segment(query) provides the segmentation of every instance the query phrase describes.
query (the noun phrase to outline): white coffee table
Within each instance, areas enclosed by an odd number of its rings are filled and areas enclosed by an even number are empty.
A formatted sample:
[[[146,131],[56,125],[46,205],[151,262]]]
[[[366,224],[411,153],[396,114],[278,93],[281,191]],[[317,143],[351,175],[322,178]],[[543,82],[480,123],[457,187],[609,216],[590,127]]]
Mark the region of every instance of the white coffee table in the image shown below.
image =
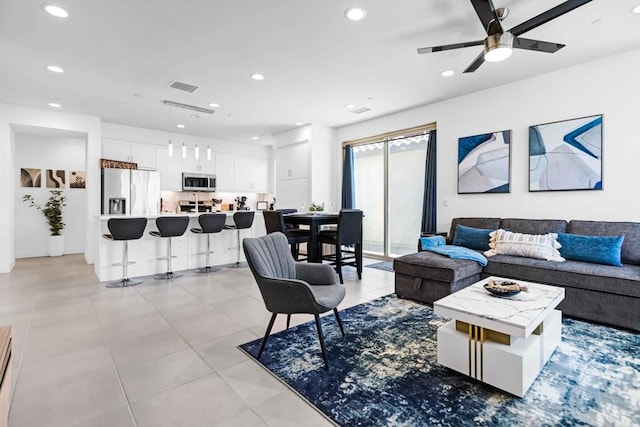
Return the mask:
[[[454,319],[437,329],[437,357],[440,364],[520,397],[525,394],[561,340],[561,329],[562,313],[554,308],[564,299],[564,288],[516,280],[512,280],[528,287],[529,291],[510,297],[495,297],[482,287],[490,280],[506,281],[511,279],[490,277],[434,302],[434,314]]]

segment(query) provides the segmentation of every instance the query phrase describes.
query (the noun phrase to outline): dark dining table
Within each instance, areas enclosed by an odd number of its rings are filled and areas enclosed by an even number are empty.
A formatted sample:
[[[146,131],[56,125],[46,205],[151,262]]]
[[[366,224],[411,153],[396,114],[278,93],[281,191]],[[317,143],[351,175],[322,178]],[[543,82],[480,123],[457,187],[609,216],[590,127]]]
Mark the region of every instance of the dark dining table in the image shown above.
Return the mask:
[[[334,224],[338,224],[339,213],[308,212],[310,213],[293,213],[283,215],[285,224],[300,225],[305,225],[309,227],[309,242],[307,245],[307,252],[308,262],[314,262],[318,263],[322,262],[322,253],[318,251],[317,234],[321,225]]]

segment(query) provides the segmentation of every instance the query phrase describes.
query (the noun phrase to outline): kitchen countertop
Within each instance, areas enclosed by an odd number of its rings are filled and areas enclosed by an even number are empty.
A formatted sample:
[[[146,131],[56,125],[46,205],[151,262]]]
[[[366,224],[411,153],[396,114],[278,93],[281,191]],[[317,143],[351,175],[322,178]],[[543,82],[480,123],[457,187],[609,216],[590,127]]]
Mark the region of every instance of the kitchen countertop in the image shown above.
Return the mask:
[[[95,218],[102,220],[107,220],[111,218],[133,218],[144,217],[148,219],[155,219],[160,216],[187,216],[191,218],[196,218],[200,215],[204,213],[187,212],[179,214],[173,213],[168,213],[145,215],[134,215],[130,214],[126,215],[119,214],[103,215],[96,215]],[[250,211],[224,211],[215,213],[222,213],[228,216],[232,216],[235,212],[252,212]],[[260,215],[262,211],[252,211]]]

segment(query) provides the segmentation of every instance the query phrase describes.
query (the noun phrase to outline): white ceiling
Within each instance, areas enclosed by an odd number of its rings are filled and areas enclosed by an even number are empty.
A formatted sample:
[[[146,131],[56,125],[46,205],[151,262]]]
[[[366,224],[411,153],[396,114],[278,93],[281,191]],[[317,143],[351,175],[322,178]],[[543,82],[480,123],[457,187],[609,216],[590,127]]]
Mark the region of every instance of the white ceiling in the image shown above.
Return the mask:
[[[568,44],[555,54],[516,50],[511,58],[501,63],[484,63],[476,73],[461,74],[481,50],[480,46],[418,56],[416,48],[485,38],[483,29],[470,3],[463,0],[145,0],[50,0],[70,12],[67,19],[54,18],[41,9],[42,0],[0,0],[0,101],[43,108],[53,98],[59,98],[63,111],[99,116],[105,122],[171,131],[240,142],[269,143],[271,136],[295,127],[295,121],[338,127],[544,73],[605,56],[640,47],[640,15],[630,13],[640,0],[597,0],[528,33],[524,37]],[[508,29],[562,2],[550,0],[494,0],[495,7],[508,6],[511,12],[503,26]],[[205,107],[210,101],[221,104],[213,116],[201,114],[199,119],[191,117],[192,112],[170,108],[160,103],[164,99]],[[369,12],[363,22],[346,21],[344,10],[353,5],[363,6]],[[200,87],[191,94],[166,87],[174,78]],[[372,109],[358,116],[343,107],[348,103]],[[54,74],[44,68],[52,63],[64,67],[64,74]],[[256,71],[267,76],[261,83],[248,77]],[[442,78],[440,72],[450,69],[457,71],[453,77]],[[179,131],[174,125],[184,119],[188,128]]]

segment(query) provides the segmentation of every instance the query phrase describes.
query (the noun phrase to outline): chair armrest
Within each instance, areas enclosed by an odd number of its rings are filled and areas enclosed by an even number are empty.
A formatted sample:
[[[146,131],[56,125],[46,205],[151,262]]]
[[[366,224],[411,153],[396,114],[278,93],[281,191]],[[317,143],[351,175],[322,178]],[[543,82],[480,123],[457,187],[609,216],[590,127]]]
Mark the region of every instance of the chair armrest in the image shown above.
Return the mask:
[[[304,281],[312,285],[331,285],[339,283],[335,270],[330,266],[326,264],[304,263],[296,263],[295,266],[297,279]]]
[[[258,284],[262,294],[267,310],[277,313],[319,313],[319,306],[316,301],[314,293],[310,285],[301,280],[293,279],[286,279],[267,277],[260,277]]]

